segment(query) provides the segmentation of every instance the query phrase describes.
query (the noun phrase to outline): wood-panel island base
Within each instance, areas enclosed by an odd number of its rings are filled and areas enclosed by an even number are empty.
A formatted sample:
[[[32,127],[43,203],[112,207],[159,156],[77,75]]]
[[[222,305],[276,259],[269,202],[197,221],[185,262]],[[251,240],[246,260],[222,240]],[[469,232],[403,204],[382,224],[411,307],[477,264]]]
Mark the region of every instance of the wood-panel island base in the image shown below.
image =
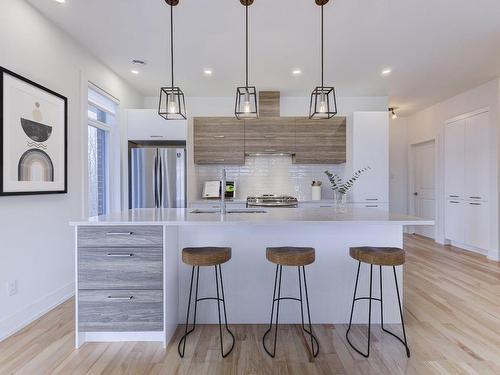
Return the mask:
[[[189,209],[137,209],[72,223],[75,227],[76,265],[76,347],[87,341],[162,341],[166,346],[178,325],[185,320],[191,268],[181,263],[180,256],[183,247],[223,246],[232,247],[232,259],[223,265],[225,292],[229,321],[233,324],[261,324],[269,321],[275,266],[266,260],[265,249],[271,246],[302,246],[316,248],[316,262],[307,269],[307,278],[313,323],[348,323],[357,263],[349,257],[349,246],[371,246],[402,247],[404,225],[434,225],[432,221],[361,208],[353,208],[344,213],[339,213],[330,208],[308,208],[304,209],[272,209],[265,213],[239,213],[222,215],[218,213],[195,214]],[[390,272],[383,274],[384,286],[384,320],[387,324],[400,322],[396,294]],[[292,267],[284,267],[282,293],[293,297],[298,296],[297,270]],[[199,298],[216,295],[213,269],[201,269],[203,283],[199,287]],[[197,312],[197,323],[218,323],[216,304],[206,301]],[[279,321],[284,324],[300,322],[300,307],[284,308]],[[369,272],[361,272],[359,293],[368,294]],[[359,308],[354,314],[354,322],[367,322],[367,309]],[[373,309],[372,322],[380,321],[380,309],[376,305]],[[402,287],[402,267],[398,267],[397,276]],[[378,283],[374,283],[374,296],[379,292]],[[374,269],[374,278],[378,279],[378,269]]]

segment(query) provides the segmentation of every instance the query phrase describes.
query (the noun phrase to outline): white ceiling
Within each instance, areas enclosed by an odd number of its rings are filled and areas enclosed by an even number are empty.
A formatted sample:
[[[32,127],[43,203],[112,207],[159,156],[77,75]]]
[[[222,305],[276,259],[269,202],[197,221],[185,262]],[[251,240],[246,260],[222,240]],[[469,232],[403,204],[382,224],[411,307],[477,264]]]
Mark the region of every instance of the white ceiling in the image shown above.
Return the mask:
[[[339,96],[357,96],[388,95],[391,104],[409,114],[500,75],[500,0],[332,0],[325,8],[325,84],[335,85]],[[160,86],[169,84],[169,9],[162,0],[67,0],[63,6],[52,0],[27,0],[146,96],[156,95]],[[181,0],[175,10],[176,82],[188,96],[233,96],[236,86],[244,85],[244,8],[238,0]],[[289,96],[309,95],[313,87],[319,83],[319,30],[320,12],[313,0],[256,0],[250,8],[250,82],[260,89],[276,89]],[[148,64],[137,76],[130,74],[133,58],[148,60]],[[394,72],[387,78],[381,77],[380,71],[389,66]],[[208,78],[203,75],[204,68],[214,69],[213,77]],[[292,76],[291,71],[296,68],[304,70],[300,77]]]

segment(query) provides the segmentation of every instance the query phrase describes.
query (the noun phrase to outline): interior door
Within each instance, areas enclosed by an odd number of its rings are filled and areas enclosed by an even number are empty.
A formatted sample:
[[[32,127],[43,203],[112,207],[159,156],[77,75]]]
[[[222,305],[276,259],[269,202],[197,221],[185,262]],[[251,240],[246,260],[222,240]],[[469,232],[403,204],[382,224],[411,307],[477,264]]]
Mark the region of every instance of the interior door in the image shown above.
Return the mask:
[[[434,220],[436,203],[435,198],[435,160],[434,141],[414,145],[414,190],[413,194],[414,198],[414,212],[416,216],[427,219]],[[419,226],[414,229],[414,233],[434,239],[435,235],[435,231],[433,226]]]

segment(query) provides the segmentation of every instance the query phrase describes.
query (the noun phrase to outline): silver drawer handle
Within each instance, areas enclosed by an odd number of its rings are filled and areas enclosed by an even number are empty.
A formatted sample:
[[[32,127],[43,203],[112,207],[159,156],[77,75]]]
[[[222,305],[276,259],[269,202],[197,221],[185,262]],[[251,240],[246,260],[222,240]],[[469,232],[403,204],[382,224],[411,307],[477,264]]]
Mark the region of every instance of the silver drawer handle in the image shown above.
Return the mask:
[[[334,206],[328,205],[321,205],[320,208],[330,208]]]
[[[132,232],[109,232],[105,234],[108,236],[130,236],[134,233]]]
[[[163,136],[161,135],[150,135],[150,138],[163,138]]]
[[[481,203],[469,203],[470,205],[481,206]]]
[[[457,204],[461,203],[460,202],[456,201],[450,201],[450,203]]]
[[[225,135],[216,135],[218,136],[214,136],[214,138],[219,139],[225,138]]]
[[[449,195],[449,197],[454,198],[459,198],[459,196],[457,195]]]
[[[472,196],[468,198],[472,199],[481,199],[481,197],[474,196]]]
[[[126,253],[128,254],[120,253],[108,253],[107,256],[110,257],[132,257],[135,255],[132,253]]]
[[[263,151],[267,152],[276,152],[276,150],[274,149],[268,149]]]
[[[370,208],[376,208],[379,206],[377,205],[365,205],[365,207]]]
[[[131,300],[135,297],[131,296],[108,296],[107,299],[110,300]]]
[[[378,198],[367,198],[364,200],[369,201],[378,201]]]

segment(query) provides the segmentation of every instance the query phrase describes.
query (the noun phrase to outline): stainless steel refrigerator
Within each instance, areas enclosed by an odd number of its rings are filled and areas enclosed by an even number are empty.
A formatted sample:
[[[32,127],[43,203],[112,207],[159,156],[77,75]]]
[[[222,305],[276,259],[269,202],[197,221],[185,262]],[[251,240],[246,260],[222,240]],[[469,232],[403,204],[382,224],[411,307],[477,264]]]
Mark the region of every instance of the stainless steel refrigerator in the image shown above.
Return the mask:
[[[177,145],[169,147],[157,146],[146,146],[136,145],[129,148],[129,204],[130,208],[182,208],[186,207],[186,148]]]

